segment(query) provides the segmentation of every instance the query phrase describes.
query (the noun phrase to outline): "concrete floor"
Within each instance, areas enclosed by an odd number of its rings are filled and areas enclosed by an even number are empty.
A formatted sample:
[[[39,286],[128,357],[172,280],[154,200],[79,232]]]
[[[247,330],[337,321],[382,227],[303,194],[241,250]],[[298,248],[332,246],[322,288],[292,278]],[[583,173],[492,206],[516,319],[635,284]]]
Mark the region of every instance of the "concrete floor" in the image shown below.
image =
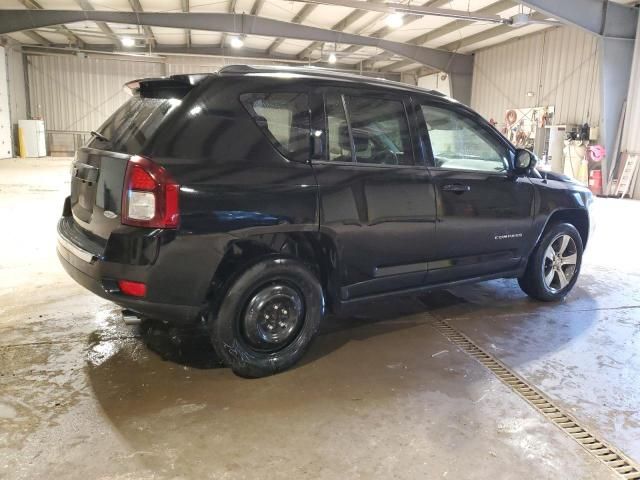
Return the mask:
[[[640,461],[640,226],[640,202],[598,199],[596,207],[598,228],[588,248],[583,272],[577,287],[564,303],[551,305],[528,300],[512,280],[502,280],[374,305],[353,318],[328,319],[303,364],[291,371],[262,380],[243,380],[217,365],[205,336],[198,331],[178,332],[155,326],[134,329],[121,324],[118,309],[77,286],[60,268],[55,257],[55,225],[68,189],[68,160],[0,160],[0,217],[3,223],[0,253],[0,478],[79,478],[344,479],[486,478],[597,479],[619,478],[496,378],[491,372],[446,340],[430,323],[441,317],[516,371],[603,439]]]

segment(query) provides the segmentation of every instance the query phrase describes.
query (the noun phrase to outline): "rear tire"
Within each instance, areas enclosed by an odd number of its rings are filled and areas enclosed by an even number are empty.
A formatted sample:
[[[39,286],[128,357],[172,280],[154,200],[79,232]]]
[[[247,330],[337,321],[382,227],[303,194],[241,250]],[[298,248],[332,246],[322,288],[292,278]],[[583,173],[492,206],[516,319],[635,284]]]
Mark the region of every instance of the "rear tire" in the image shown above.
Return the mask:
[[[579,276],[583,252],[583,246],[580,234],[573,225],[566,223],[559,223],[548,227],[530,257],[524,275],[518,279],[519,286],[526,294],[535,299],[548,302],[561,300],[571,291]]]
[[[269,258],[250,267],[239,275],[227,291],[216,315],[210,315],[209,324],[212,344],[218,356],[239,376],[250,378],[264,377],[288,369],[300,360],[316,334],[324,311],[324,299],[321,286],[316,276],[301,262],[288,258]]]

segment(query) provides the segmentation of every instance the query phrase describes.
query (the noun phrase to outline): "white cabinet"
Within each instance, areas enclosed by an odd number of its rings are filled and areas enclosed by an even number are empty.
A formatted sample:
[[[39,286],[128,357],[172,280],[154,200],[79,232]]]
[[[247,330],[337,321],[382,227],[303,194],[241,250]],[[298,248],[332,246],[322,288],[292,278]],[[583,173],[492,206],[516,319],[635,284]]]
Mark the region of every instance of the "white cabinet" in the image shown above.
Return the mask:
[[[46,142],[44,121],[40,120],[19,120],[19,133],[20,155],[22,157],[42,157],[46,156]]]

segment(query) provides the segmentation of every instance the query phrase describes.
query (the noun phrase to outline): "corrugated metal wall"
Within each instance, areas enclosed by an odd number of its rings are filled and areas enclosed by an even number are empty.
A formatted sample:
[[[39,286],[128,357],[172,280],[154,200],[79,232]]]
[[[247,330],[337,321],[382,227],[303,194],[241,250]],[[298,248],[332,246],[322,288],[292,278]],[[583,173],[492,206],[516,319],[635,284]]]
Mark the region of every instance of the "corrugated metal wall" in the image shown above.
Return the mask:
[[[253,65],[265,65],[274,64],[274,61],[252,59],[248,60],[228,58],[214,57],[186,56],[167,56],[165,67],[166,71],[166,75],[193,73],[204,73],[216,71],[223,66],[228,64],[249,63]]]
[[[5,47],[7,58],[10,108],[12,123],[17,124],[19,119],[27,119],[27,108],[24,72],[23,57],[21,46],[13,43]]]
[[[31,55],[27,56],[30,106],[30,115],[34,118],[44,118],[47,130],[88,131],[96,128],[116,109],[128,98],[123,91],[123,84],[127,81],[140,77],[159,76],[163,74],[163,68],[160,63],[129,61],[106,58],[83,58],[67,55]]]
[[[540,106],[555,106],[554,124],[581,124],[586,122],[593,126],[599,126],[600,112],[598,42],[597,37],[572,27],[559,27],[545,30],[540,33],[512,40],[506,43],[480,51],[475,56],[471,106],[487,118],[494,118],[501,126],[503,123],[506,109]],[[528,96],[527,92],[532,92],[534,96]]]
[[[30,114],[33,118],[44,118],[47,130],[73,131],[89,131],[96,128],[116,109],[128,98],[123,91],[123,84],[133,79],[144,77],[191,73],[212,72],[229,63],[239,63],[220,58],[189,56],[134,61],[128,58],[100,57],[93,56],[86,58],[68,55],[49,55],[31,54],[27,56],[29,84]],[[251,61],[255,64],[273,62],[263,61]]]
[[[17,137],[18,120],[28,118],[27,109],[27,104],[22,50],[20,44],[9,39],[5,47],[7,63],[7,75],[9,91],[9,110],[12,127],[12,135],[14,147],[14,155],[19,151]]]
[[[44,118],[46,130],[69,131],[89,131],[95,129],[116,109],[126,100],[127,96],[122,89],[124,83],[136,78],[177,74],[214,72],[224,65],[233,63],[270,64],[276,63],[268,60],[253,60],[192,56],[172,56],[147,60],[142,58],[133,60],[128,57],[102,56],[91,56],[86,58],[70,55],[56,55],[30,54],[27,56],[30,108],[31,118]]]

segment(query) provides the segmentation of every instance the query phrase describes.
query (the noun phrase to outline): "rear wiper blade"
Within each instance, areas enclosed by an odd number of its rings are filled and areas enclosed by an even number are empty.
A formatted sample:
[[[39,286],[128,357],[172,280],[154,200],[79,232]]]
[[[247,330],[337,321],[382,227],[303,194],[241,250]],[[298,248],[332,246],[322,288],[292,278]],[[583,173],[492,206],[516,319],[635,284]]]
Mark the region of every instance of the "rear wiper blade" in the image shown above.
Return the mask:
[[[102,141],[107,142],[111,141],[107,138],[107,137],[100,133],[95,131],[90,131],[90,134],[95,137]]]

